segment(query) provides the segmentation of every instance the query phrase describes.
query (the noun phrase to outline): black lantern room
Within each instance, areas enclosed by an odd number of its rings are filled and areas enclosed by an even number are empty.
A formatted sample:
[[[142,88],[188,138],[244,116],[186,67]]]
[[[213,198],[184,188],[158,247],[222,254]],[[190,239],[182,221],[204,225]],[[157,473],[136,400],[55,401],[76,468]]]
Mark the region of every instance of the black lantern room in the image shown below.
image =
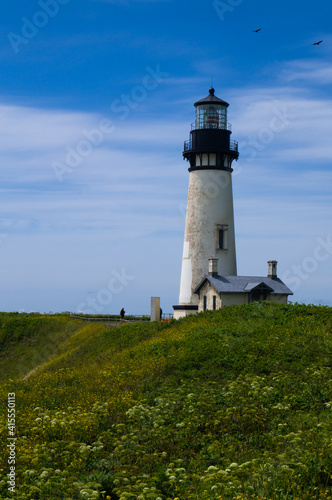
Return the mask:
[[[192,125],[192,129],[190,133],[190,139],[184,143],[183,157],[187,159],[190,163],[189,171],[207,168],[219,169],[232,171],[231,166],[232,161],[238,159],[238,142],[230,140],[231,130],[231,126],[227,121],[227,109],[229,104],[214,95],[215,90],[211,87],[207,97],[196,102],[194,105],[196,109],[196,117],[195,121]]]

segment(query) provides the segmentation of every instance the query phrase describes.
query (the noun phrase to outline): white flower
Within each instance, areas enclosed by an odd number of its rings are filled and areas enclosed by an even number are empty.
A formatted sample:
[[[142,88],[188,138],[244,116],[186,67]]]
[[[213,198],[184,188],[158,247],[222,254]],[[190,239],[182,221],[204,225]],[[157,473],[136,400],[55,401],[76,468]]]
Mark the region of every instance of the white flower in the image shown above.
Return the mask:
[[[238,464],[237,463],[233,463],[231,464],[230,464],[229,468],[237,468],[238,466]]]

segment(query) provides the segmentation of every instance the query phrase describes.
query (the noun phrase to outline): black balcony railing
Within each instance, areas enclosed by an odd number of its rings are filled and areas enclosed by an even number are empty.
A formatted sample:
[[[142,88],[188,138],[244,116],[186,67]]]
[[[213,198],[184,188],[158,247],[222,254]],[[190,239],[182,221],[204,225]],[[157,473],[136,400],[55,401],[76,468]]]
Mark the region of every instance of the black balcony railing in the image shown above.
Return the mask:
[[[230,140],[230,149],[233,151],[238,152],[238,142],[234,140]]]
[[[189,151],[193,149],[192,144],[192,140],[190,139],[184,142],[184,152]],[[230,150],[235,152],[238,153],[238,142],[233,140],[230,140]]]
[[[196,119],[196,121],[191,124],[191,130],[208,129],[212,129],[227,130],[231,131],[232,127],[231,123],[225,121],[217,118],[202,118],[200,119]]]

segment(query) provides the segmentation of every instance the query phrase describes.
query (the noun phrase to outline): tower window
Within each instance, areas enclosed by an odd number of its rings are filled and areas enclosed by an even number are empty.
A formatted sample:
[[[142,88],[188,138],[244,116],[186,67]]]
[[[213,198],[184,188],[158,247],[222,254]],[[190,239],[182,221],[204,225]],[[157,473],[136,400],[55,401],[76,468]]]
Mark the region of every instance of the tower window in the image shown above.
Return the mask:
[[[220,229],[218,232],[218,243],[219,249],[224,249],[224,230]]]
[[[227,243],[228,225],[221,225],[217,224],[216,227],[216,250],[227,250]]]
[[[214,294],[213,299],[213,310],[216,310],[216,297]]]
[[[203,310],[206,311],[207,309],[207,296],[204,296],[203,299]]]

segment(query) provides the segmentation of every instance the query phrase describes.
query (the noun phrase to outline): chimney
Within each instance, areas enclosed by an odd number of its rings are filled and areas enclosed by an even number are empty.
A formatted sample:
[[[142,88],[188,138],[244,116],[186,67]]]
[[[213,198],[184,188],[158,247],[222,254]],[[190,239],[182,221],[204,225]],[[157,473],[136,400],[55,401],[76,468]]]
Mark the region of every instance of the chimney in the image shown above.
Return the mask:
[[[273,279],[277,279],[277,263],[279,263],[275,260],[272,260],[268,261],[268,277]]]
[[[219,276],[218,275],[218,258],[212,257],[208,259],[209,265],[209,272],[208,274],[213,277]]]

